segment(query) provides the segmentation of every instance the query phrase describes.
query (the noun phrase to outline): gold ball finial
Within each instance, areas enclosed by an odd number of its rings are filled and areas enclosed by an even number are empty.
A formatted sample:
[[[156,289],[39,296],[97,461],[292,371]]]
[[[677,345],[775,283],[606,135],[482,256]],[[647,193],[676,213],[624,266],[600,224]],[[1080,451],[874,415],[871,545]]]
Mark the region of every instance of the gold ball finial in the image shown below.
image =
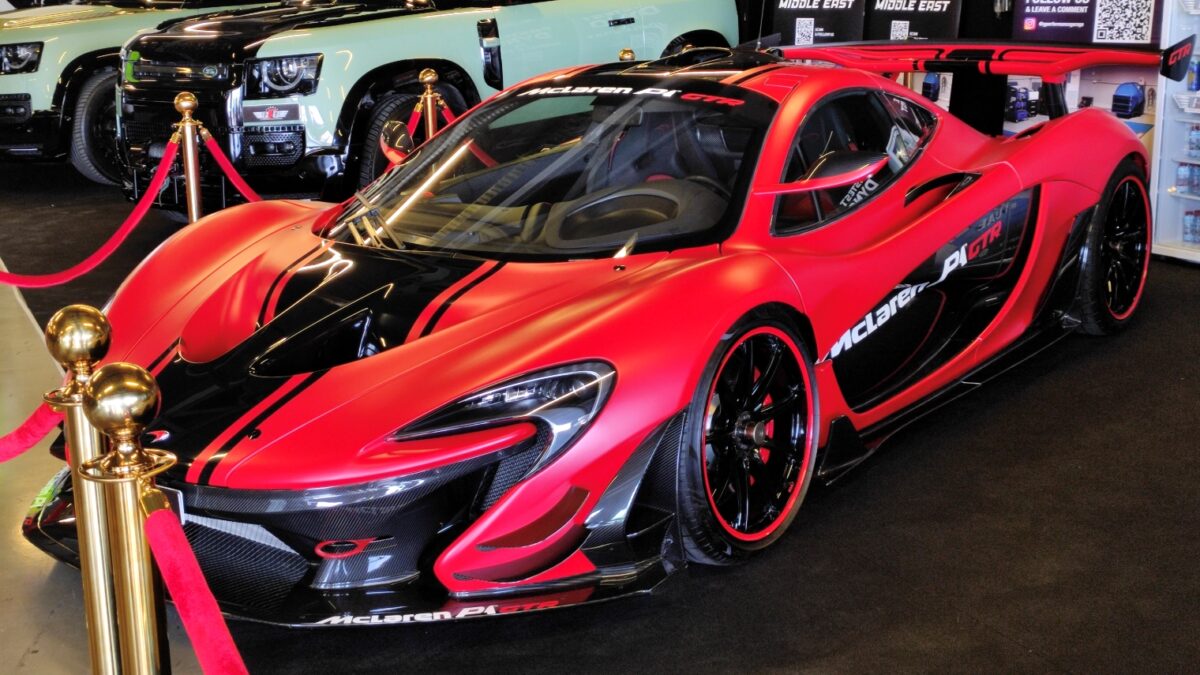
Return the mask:
[[[50,354],[60,365],[78,375],[89,375],[94,364],[106,357],[111,341],[111,327],[105,315],[99,310],[91,306],[76,304],[63,308],[53,315],[45,329],[45,341]]]
[[[622,62],[631,62],[636,60],[636,53],[633,49],[629,48],[625,48],[620,50],[619,55],[619,60]]]
[[[113,363],[100,368],[92,375],[83,392],[83,407],[88,420],[102,433],[115,440],[119,446],[137,446],[137,440],[144,429],[157,416],[160,402],[160,392],[154,377],[143,368],[130,363]]]
[[[174,106],[177,112],[186,117],[190,117],[198,107],[198,101],[195,95],[190,92],[182,92],[175,97],[174,102]]]
[[[439,82],[440,78],[436,70],[430,68],[426,68],[419,73],[419,80],[421,84],[429,86],[437,84]]]

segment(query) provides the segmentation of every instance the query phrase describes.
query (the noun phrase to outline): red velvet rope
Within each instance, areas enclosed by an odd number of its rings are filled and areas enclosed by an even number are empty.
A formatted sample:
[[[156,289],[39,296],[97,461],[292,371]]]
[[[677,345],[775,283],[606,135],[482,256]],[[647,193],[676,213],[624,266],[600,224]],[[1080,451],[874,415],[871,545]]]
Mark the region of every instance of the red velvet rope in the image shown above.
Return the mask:
[[[146,520],[145,530],[153,556],[189,637],[202,670],[207,675],[244,675],[248,672],[179,521],[172,511],[165,509],[151,513]]]
[[[168,176],[178,150],[178,144],[173,142],[168,144],[152,180],[131,214],[104,245],[83,261],[68,269],[54,274],[38,275],[23,275],[0,272],[0,284],[15,286],[21,288],[43,288],[61,285],[83,276],[94,269],[116,251],[143,219],[161,190]]]
[[[457,119],[453,112],[447,107],[442,107],[442,116],[444,120],[447,124],[453,124],[456,119]]]
[[[410,134],[414,134],[418,126],[421,122],[422,114],[420,107],[415,107],[411,116],[407,128]]]
[[[0,463],[6,462],[21,455],[39,442],[61,422],[63,416],[53,411],[47,404],[42,404],[34,412],[21,426],[0,439]]]
[[[204,144],[219,166],[236,189],[250,202],[257,202],[262,201],[261,196],[249,186],[246,182],[238,173],[213,136],[205,136]]]

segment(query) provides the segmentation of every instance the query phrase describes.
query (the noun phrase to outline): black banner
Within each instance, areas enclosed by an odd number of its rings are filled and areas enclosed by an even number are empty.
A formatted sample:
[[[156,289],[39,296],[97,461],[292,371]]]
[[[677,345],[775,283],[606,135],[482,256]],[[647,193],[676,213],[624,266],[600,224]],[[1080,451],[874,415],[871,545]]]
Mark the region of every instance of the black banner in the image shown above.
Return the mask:
[[[1160,26],[1162,21],[1163,0],[1016,0],[1014,11],[1014,39],[1020,41],[1038,41],[1061,42],[1107,46],[1156,48],[1159,43]]]
[[[865,36],[871,40],[908,40],[953,39],[958,37],[962,0],[869,0],[867,7]]]
[[[806,45],[859,40],[863,39],[864,11],[867,0],[772,0],[776,5],[774,17],[774,30],[782,35],[782,42],[786,45]]]

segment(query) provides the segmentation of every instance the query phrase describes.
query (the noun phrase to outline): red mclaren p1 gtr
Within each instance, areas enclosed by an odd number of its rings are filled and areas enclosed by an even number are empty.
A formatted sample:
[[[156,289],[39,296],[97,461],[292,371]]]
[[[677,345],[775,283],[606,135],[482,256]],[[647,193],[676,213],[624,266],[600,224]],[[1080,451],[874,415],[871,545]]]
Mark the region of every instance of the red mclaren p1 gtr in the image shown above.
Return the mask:
[[[1146,284],[1151,228],[1144,145],[1116,117],[1093,107],[1067,115],[1061,84],[1069,70],[1106,63],[1158,63],[1159,55],[1059,48],[888,45],[798,49],[784,54],[701,49],[658,60],[555,72],[502,93],[459,120],[346,204],[270,201],[226,210],[176,234],[133,273],[112,301],[113,359],[140,363],[157,375],[165,403],[146,440],[182,460],[160,483],[175,496],[188,536],[223,608],[232,615],[286,625],[396,624],[538,610],[649,590],[679,565],[736,563],[777,540],[792,522],[812,481],[834,479],[867,457],[891,432],[1068,333],[1113,334],[1132,320]],[[962,73],[961,94],[972,78],[1017,73],[1043,76],[1053,119],[1007,139],[984,135],[892,79],[907,70]],[[39,498],[24,524],[27,538],[61,560],[76,560],[69,475],[59,475]]]

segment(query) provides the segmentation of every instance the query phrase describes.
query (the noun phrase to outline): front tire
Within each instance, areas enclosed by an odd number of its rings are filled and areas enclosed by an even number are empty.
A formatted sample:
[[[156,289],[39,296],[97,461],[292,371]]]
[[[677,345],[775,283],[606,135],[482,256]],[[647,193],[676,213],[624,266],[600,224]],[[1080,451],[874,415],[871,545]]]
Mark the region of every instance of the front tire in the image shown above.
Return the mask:
[[[679,469],[679,512],[688,558],[699,563],[722,565],[736,563],[777,541],[794,519],[811,481],[818,444],[818,419],[814,369],[806,348],[787,324],[774,318],[750,315],[728,331],[710,359],[689,410],[687,434]]]
[[[81,90],[75,108],[71,140],[70,159],[73,166],[86,178],[101,185],[115,186],[119,184],[121,176],[120,163],[116,138],[116,111],[115,90],[119,74],[114,71],[104,71],[94,75],[85,82]]]
[[[1081,331],[1093,335],[1112,335],[1124,329],[1138,308],[1145,289],[1149,267],[1152,219],[1144,171],[1131,159],[1126,159],[1117,168],[1105,191],[1103,199],[1090,221],[1082,255],[1081,287],[1080,291]]]
[[[364,141],[361,157],[357,187],[361,189],[369,185],[385,172],[389,163],[379,144],[382,133],[388,122],[396,120],[408,123],[421,97],[414,93],[393,93],[380,98],[371,114]],[[435,86],[454,115],[461,115],[466,109],[465,100],[457,88],[443,82]],[[423,124],[418,124],[418,128],[409,130],[415,146],[419,146],[427,140]],[[438,130],[446,124],[439,113]]]

